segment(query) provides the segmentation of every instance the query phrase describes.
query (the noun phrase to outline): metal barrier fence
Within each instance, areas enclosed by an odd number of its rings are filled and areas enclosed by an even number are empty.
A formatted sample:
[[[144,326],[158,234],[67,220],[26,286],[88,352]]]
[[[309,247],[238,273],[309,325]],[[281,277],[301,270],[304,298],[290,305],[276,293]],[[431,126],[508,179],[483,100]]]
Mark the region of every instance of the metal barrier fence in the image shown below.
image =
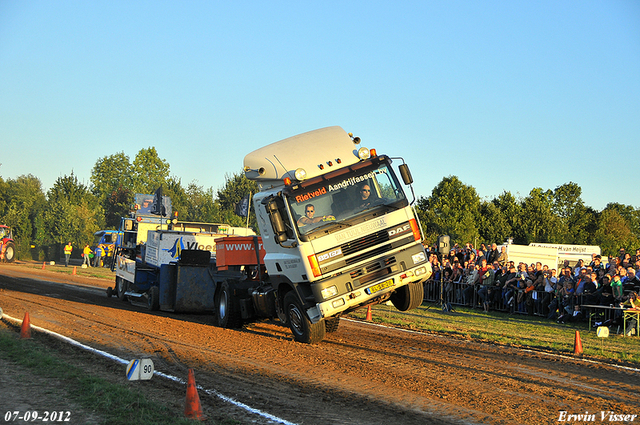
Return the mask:
[[[441,290],[443,295],[442,301],[452,305],[483,308],[483,302],[488,302],[490,310],[500,311],[509,313],[533,315],[554,318],[564,313],[572,314],[576,305],[583,305],[589,302],[588,296],[578,295],[564,298],[558,297],[553,293],[542,291],[532,291],[527,294],[524,290],[510,289],[505,289],[498,287],[485,287],[477,285],[470,285],[448,281],[441,282],[430,279],[424,283],[424,301],[429,302],[439,303]]]

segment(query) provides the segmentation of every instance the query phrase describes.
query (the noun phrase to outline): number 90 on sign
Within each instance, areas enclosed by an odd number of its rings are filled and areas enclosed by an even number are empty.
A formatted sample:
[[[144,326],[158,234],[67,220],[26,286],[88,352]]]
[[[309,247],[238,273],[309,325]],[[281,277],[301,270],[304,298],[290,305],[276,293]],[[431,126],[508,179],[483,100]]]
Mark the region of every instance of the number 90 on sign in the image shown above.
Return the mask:
[[[128,365],[126,371],[126,375],[128,380],[148,380],[152,378],[154,371],[154,367],[153,363],[151,359],[133,359]]]

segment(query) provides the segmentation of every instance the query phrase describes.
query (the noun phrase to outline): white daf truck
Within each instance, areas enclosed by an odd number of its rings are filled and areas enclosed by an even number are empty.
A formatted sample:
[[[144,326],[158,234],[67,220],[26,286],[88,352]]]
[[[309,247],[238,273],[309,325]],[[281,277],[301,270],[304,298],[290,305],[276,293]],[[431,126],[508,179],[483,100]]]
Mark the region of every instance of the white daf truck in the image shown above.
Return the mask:
[[[423,302],[423,281],[430,277],[431,269],[421,241],[421,231],[409,201],[392,166],[392,158],[360,146],[360,139],[335,126],[304,133],[266,146],[245,156],[244,169],[246,177],[257,182],[260,190],[253,199],[264,251],[265,276],[245,293],[255,300],[250,303],[225,303],[225,311],[218,311],[219,320],[233,308],[239,307],[244,319],[268,315],[267,309],[275,310],[279,318],[289,325],[297,341],[312,343],[322,340],[327,332],[336,330],[342,314],[356,309],[390,300],[401,311],[418,307]],[[413,183],[405,161],[398,157],[402,161],[399,170],[405,185]],[[268,293],[275,304],[255,301]]]

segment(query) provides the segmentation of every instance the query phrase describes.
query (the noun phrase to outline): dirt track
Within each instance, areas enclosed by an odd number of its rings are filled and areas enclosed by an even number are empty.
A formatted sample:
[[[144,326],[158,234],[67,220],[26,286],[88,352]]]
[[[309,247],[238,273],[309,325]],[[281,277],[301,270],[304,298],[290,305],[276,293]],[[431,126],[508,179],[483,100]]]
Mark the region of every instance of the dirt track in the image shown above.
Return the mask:
[[[45,271],[2,265],[0,269],[0,306],[6,314],[21,318],[27,310],[33,323],[125,358],[151,357],[159,371],[185,377],[187,368],[195,368],[198,385],[215,390],[258,409],[298,424],[363,424],[522,423],[526,424],[557,423],[561,410],[571,414],[595,414],[595,422],[600,423],[600,411],[640,415],[640,373],[514,349],[409,332],[343,320],[338,331],[318,345],[306,345],[294,342],[288,330],[271,321],[252,324],[241,330],[224,330],[210,325],[208,316],[153,313],[106,296],[104,290],[112,282],[96,279],[68,278]],[[232,407],[215,397],[200,394],[204,412],[213,418],[222,410],[242,421],[257,423],[270,423],[266,420]],[[185,389],[163,384],[164,390],[179,393]],[[184,395],[177,395],[176,406],[184,401]]]

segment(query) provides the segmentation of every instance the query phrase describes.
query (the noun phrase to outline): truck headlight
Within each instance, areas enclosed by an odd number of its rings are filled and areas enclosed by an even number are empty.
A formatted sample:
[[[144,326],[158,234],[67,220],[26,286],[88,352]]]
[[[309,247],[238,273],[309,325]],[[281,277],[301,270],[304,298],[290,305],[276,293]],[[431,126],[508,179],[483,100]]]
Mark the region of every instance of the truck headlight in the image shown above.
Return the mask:
[[[334,285],[332,286],[331,286],[322,290],[321,293],[324,299],[327,299],[332,297],[338,294],[338,291],[336,286]]]
[[[414,264],[417,264],[425,261],[426,260],[426,256],[424,252],[422,252],[412,255],[412,260]]]

